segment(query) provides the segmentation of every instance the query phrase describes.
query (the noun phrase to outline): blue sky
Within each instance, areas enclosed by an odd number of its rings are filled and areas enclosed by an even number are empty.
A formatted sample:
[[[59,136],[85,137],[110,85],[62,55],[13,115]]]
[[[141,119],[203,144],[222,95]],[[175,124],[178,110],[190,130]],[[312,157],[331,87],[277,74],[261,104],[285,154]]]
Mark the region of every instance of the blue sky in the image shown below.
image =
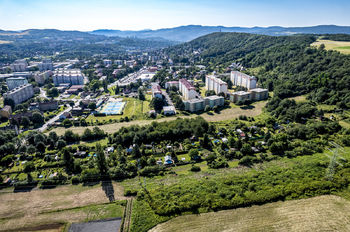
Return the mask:
[[[0,29],[15,30],[34,28],[51,28],[71,30],[115,29],[128,30],[154,29],[193,24],[200,25],[214,25],[251,27],[256,26],[305,26],[330,24],[343,25],[350,25],[350,0],[344,0],[261,0],[164,0],[59,0],[0,0]]]

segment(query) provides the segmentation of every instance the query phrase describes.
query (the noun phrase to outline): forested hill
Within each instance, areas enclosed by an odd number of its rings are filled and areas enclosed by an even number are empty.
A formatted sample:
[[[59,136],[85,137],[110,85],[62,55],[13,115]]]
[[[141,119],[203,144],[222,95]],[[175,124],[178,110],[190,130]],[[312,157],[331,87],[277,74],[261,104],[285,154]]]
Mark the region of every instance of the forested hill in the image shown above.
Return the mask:
[[[217,70],[222,72],[233,62],[240,62],[246,68],[248,73],[256,75],[262,85],[274,91],[274,96],[281,99],[287,97],[310,93],[309,98],[315,101],[330,104],[338,104],[339,107],[350,107],[350,56],[341,54],[335,51],[326,51],[323,47],[317,48],[311,47],[310,44],[318,38],[314,35],[306,35],[284,36],[277,37],[271,36],[240,33],[214,33],[209,35],[201,37],[190,42],[175,46],[166,50],[175,61],[191,62],[206,65],[209,71]]]

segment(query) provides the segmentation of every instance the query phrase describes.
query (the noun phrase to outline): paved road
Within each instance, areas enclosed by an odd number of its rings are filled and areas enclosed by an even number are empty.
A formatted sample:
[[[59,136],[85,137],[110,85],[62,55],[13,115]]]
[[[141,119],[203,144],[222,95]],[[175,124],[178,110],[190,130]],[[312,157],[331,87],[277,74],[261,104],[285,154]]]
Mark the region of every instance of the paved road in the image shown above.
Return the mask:
[[[108,89],[109,88],[119,85],[117,86],[124,86],[128,85],[133,82],[136,82],[137,77],[141,75],[146,69],[145,67],[138,71],[130,74],[126,76],[121,79],[116,81],[113,83],[108,85]]]

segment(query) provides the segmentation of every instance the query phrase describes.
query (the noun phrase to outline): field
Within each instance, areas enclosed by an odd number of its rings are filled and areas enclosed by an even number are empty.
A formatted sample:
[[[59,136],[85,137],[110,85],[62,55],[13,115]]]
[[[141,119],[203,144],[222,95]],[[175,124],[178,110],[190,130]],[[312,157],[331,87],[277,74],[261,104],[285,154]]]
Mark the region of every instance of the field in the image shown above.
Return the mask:
[[[64,228],[65,224],[73,222],[78,222],[115,217],[122,217],[124,207],[121,205],[121,201],[109,204],[109,200],[101,185],[96,185],[92,187],[87,187],[70,185],[68,186],[61,186],[53,189],[43,190],[35,190],[28,192],[14,193],[3,189],[0,193],[0,206],[1,210],[0,215],[0,222],[1,226],[0,231],[20,230],[24,228],[32,228],[32,232],[41,229],[55,229],[55,231]],[[116,200],[124,200],[123,194],[123,190],[118,184],[113,184],[114,195]]]
[[[207,213],[196,215],[191,215],[181,216],[159,225],[152,229],[151,232],[165,232],[190,231],[194,232],[217,231],[223,231],[227,232],[232,231],[350,231],[350,202],[341,197],[329,195],[305,199],[282,202],[271,203],[260,206],[255,206],[244,208]]]
[[[200,114],[201,117],[210,122],[224,121],[233,119],[237,118],[241,115],[245,115],[251,117],[253,117],[261,114],[262,110],[266,103],[266,101],[262,101],[252,104],[252,108],[246,108],[234,107],[222,110],[221,112],[212,114],[204,113]],[[178,117],[167,117],[154,120],[135,120],[128,122],[113,123],[97,126],[108,133],[112,133],[118,130],[123,127],[134,125],[139,125],[141,126],[150,124],[154,121],[161,122],[174,120]],[[124,116],[131,113],[134,109],[138,112],[140,112],[139,110],[142,106],[136,106],[140,103],[133,103],[135,104],[135,108],[130,107],[132,104],[132,100],[131,102],[127,103],[126,107]],[[101,117],[89,116],[86,121],[97,120],[108,120],[122,116],[109,116]],[[95,126],[91,126],[87,127],[72,127],[70,129],[75,133],[82,134],[86,128],[92,129]],[[51,131],[55,131],[59,135],[63,135],[67,128],[56,128]],[[192,118],[198,116],[194,114],[190,116],[179,116],[179,118]],[[133,102],[142,102],[138,100],[134,100]],[[143,107],[143,112],[145,112],[145,107]],[[149,110],[149,108],[146,109]]]
[[[322,44],[324,44],[326,49],[329,50],[335,50],[340,52],[341,53],[346,54],[350,54],[350,42],[343,41],[339,41],[323,40],[319,39],[321,40],[318,40],[312,44],[310,45],[318,47],[319,46]]]

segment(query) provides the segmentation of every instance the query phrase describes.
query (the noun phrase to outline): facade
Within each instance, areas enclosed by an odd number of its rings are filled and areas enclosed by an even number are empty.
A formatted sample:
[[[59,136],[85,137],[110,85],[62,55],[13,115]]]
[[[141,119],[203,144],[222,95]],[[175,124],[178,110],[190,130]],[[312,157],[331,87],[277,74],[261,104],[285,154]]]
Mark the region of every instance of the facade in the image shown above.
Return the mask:
[[[66,83],[72,85],[84,85],[84,77],[80,70],[76,69],[59,69],[55,71],[53,75],[53,81],[56,86],[61,85],[59,84]]]
[[[166,115],[172,115],[176,114],[176,111],[174,106],[164,106],[163,109],[163,114]]]
[[[214,95],[215,96],[209,96],[204,98],[205,104],[206,107],[207,105],[211,108],[213,108],[215,106],[223,106],[225,102],[224,97],[222,97]]]
[[[23,72],[27,70],[28,65],[26,60],[24,59],[20,60],[17,60],[13,63],[10,65],[10,69],[11,68],[13,72]]]
[[[53,69],[53,64],[51,60],[52,59],[45,59],[40,63],[38,63],[39,72],[40,71],[54,70]]]
[[[158,85],[160,84],[154,83],[152,85],[152,96],[153,98],[155,97],[160,98],[164,97],[162,95],[161,87]]]
[[[247,75],[247,74],[242,73],[238,71],[232,71],[231,74],[231,81],[233,85],[237,86],[241,86],[247,88],[248,90],[257,88],[256,87],[257,81],[256,77]]]
[[[218,78],[213,75],[208,75],[210,76],[206,76],[206,88],[207,90],[211,90],[215,91],[216,94],[222,93],[226,94],[228,88],[227,83]]]
[[[186,101],[184,101],[185,109],[187,111],[194,112],[203,111],[207,105],[212,108],[215,106],[223,106],[225,101],[224,98],[225,97],[217,96],[211,96],[207,97],[198,99],[193,99]]]
[[[182,94],[184,100],[190,100],[196,98],[197,94],[198,95],[195,89],[195,88],[188,80],[184,79],[180,79],[179,82],[179,90]]]
[[[267,89],[255,88],[257,89],[252,89],[248,92],[242,91],[235,92],[231,94],[230,95],[230,100],[235,103],[241,101],[251,100],[252,101],[258,101],[263,100],[268,98],[268,91]]]
[[[77,94],[81,91],[83,90],[84,86],[82,85],[72,85],[67,91],[68,94]]]
[[[11,113],[12,115],[12,111],[11,106],[7,105],[6,105],[0,110],[0,116],[6,118],[10,118]]]
[[[107,59],[103,60],[103,62],[104,66],[111,65],[112,65],[112,61]]]
[[[179,89],[179,82],[177,81],[170,81],[165,83],[165,88],[168,89],[172,87],[177,87],[175,88]]]
[[[115,59],[114,64],[119,65],[123,65],[124,61],[122,60],[116,60]]]
[[[50,70],[46,71],[42,73],[39,73],[34,76],[36,82],[42,85],[43,84],[44,84],[47,79],[51,76],[52,76],[53,72]]]
[[[14,89],[20,86],[28,84],[28,83],[27,79],[22,77],[17,77],[19,78],[7,78],[6,81],[9,91],[10,90]]]
[[[50,102],[40,102],[39,104],[39,108],[41,111],[56,110],[58,109],[58,102],[56,101],[52,101]]]
[[[8,98],[13,100],[15,104],[16,105],[21,103],[25,101],[34,96],[33,86],[31,84],[27,84],[18,87],[4,94],[4,98]]]
[[[252,100],[258,101],[267,99],[268,97],[268,91],[267,89],[257,88],[255,89],[251,89]]]

